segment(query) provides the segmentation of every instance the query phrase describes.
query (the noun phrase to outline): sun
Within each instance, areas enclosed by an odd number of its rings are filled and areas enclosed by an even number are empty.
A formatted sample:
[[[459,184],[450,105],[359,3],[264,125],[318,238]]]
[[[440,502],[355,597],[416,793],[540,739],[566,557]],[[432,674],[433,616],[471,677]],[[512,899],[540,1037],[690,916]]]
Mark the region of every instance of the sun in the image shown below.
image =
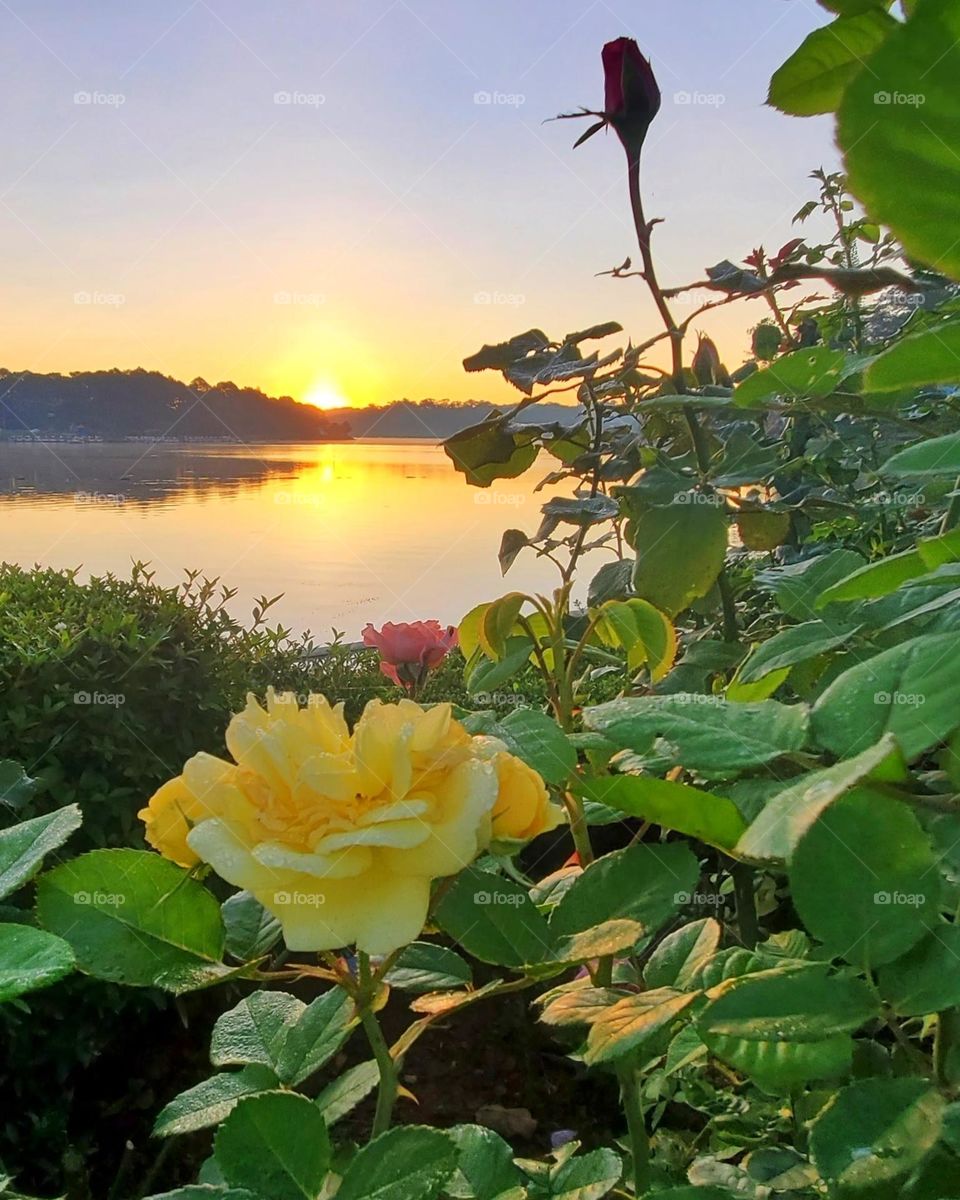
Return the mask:
[[[319,382],[310,387],[303,399],[303,403],[324,410],[330,410],[350,407],[349,403],[335,386],[327,382]]]

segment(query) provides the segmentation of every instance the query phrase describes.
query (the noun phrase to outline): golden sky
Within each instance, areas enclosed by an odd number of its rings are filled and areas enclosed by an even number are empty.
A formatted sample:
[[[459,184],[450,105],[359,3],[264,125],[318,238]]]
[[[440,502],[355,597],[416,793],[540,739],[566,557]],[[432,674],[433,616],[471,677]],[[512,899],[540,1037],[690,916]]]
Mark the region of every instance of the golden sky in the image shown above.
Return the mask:
[[[573,152],[580,125],[543,119],[602,99],[601,44],[624,33],[637,37],[659,76],[664,104],[648,140],[644,176],[648,215],[668,218],[655,235],[663,283],[691,282],[721,258],[740,259],[761,241],[774,249],[796,233],[790,218],[812,193],[809,170],[835,161],[828,121],[794,122],[762,107],[768,76],[819,20],[815,6],[755,0],[646,0],[644,5],[563,0],[453,4],[440,0],[290,0],[279,7],[256,0],[188,0],[151,6],[104,0],[94,7],[42,0],[30,8],[0,7],[11,106],[0,134],[3,367],[41,371],[144,367],[182,378],[228,379],[301,398],[383,404],[399,397],[506,400],[509,389],[496,376],[465,376],[460,360],[480,347],[536,325],[553,337],[600,321],[619,320],[637,341],[655,331],[655,316],[639,282],[596,277],[635,250],[623,182],[622,150],[613,138],[600,136]],[[733,367],[747,354],[746,328],[763,315],[758,305],[725,309],[703,320]]]

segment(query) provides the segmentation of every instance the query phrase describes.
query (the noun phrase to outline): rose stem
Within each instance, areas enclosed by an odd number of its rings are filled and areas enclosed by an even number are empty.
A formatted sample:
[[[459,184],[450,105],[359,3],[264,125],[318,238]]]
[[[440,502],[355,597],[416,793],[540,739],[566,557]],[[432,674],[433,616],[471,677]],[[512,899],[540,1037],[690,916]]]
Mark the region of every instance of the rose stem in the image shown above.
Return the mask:
[[[685,391],[683,372],[683,328],[677,325],[658,280],[651,245],[651,227],[644,215],[640,182],[640,151],[634,154],[628,153],[628,180],[630,201],[643,267],[643,276],[670,339],[673,383],[679,394]],[[723,615],[724,638],[728,641],[738,641],[739,633],[734,599],[725,568],[721,568],[717,581]],[[684,408],[684,414],[701,474],[705,476],[709,468],[709,455],[699,418],[691,408]]]
[[[379,1075],[378,1094],[371,1139],[378,1136],[389,1128],[399,1083],[398,1072],[378,1020],[373,1010],[378,984],[372,977],[369,958],[365,952],[358,951],[360,986],[358,1001],[359,1016],[378,1067]]]

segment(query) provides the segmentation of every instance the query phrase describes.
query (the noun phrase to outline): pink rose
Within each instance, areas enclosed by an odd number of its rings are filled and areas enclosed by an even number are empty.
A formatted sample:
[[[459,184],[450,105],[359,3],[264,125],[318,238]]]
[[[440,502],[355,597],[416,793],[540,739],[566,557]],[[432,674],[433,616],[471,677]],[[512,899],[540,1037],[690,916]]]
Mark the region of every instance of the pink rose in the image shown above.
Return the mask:
[[[379,650],[381,672],[396,684],[413,694],[423,684],[429,671],[437,667],[446,655],[458,642],[457,628],[453,626],[443,627],[435,620],[410,623],[385,623],[379,631],[368,623],[362,633],[364,645]]]

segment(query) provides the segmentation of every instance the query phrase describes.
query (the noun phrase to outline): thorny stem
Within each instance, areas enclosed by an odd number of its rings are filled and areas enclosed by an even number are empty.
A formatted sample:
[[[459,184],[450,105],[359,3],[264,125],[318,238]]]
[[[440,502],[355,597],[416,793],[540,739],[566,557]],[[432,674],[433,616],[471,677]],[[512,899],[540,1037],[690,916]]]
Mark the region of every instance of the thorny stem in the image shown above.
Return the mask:
[[[559,698],[557,692],[556,682],[546,663],[537,635],[526,616],[520,615],[517,621],[531,640],[538,667],[547,687],[549,703],[559,715]]]
[[[593,849],[585,816],[582,801],[571,792],[566,792],[564,798],[564,805],[567,811],[572,839],[579,858],[581,867],[587,867],[594,859]]]
[[[683,388],[682,332],[676,323],[658,281],[651,248],[651,228],[644,215],[640,182],[640,159],[638,154],[628,157],[628,180],[631,206],[643,265],[643,275],[670,339],[674,384],[679,389]]]
[[[631,206],[643,265],[643,277],[660,315],[670,341],[671,348],[673,384],[680,395],[685,391],[683,372],[683,340],[686,327],[677,325],[658,280],[651,247],[651,226],[645,218],[640,183],[640,159],[638,154],[628,156],[628,180]],[[739,633],[734,599],[725,568],[721,568],[717,581],[722,606],[724,639],[728,641],[738,641]],[[709,453],[703,429],[695,412],[687,407],[685,416],[701,474],[705,476],[709,469]]]
[[[769,307],[789,349],[796,349],[798,344],[790,330],[782,311],[777,301],[775,292],[768,290],[765,294],[765,298]]]
[[[840,245],[848,272],[855,270],[859,267],[855,246],[847,234],[847,225],[839,202],[835,195],[831,195],[828,205],[836,223]],[[862,309],[859,295],[853,294],[847,297],[847,305],[852,319],[854,330],[854,350],[861,353],[864,333]]]
[[[590,493],[591,498],[597,497],[600,487],[600,453],[602,445],[602,410],[595,398],[589,384],[585,382],[584,387],[589,398],[593,419],[593,427],[592,449],[594,460]],[[585,542],[589,527],[584,523],[577,536],[567,566],[561,569],[563,584],[567,585],[572,582],[577,564]],[[561,623],[565,610],[558,612],[558,619]]]

